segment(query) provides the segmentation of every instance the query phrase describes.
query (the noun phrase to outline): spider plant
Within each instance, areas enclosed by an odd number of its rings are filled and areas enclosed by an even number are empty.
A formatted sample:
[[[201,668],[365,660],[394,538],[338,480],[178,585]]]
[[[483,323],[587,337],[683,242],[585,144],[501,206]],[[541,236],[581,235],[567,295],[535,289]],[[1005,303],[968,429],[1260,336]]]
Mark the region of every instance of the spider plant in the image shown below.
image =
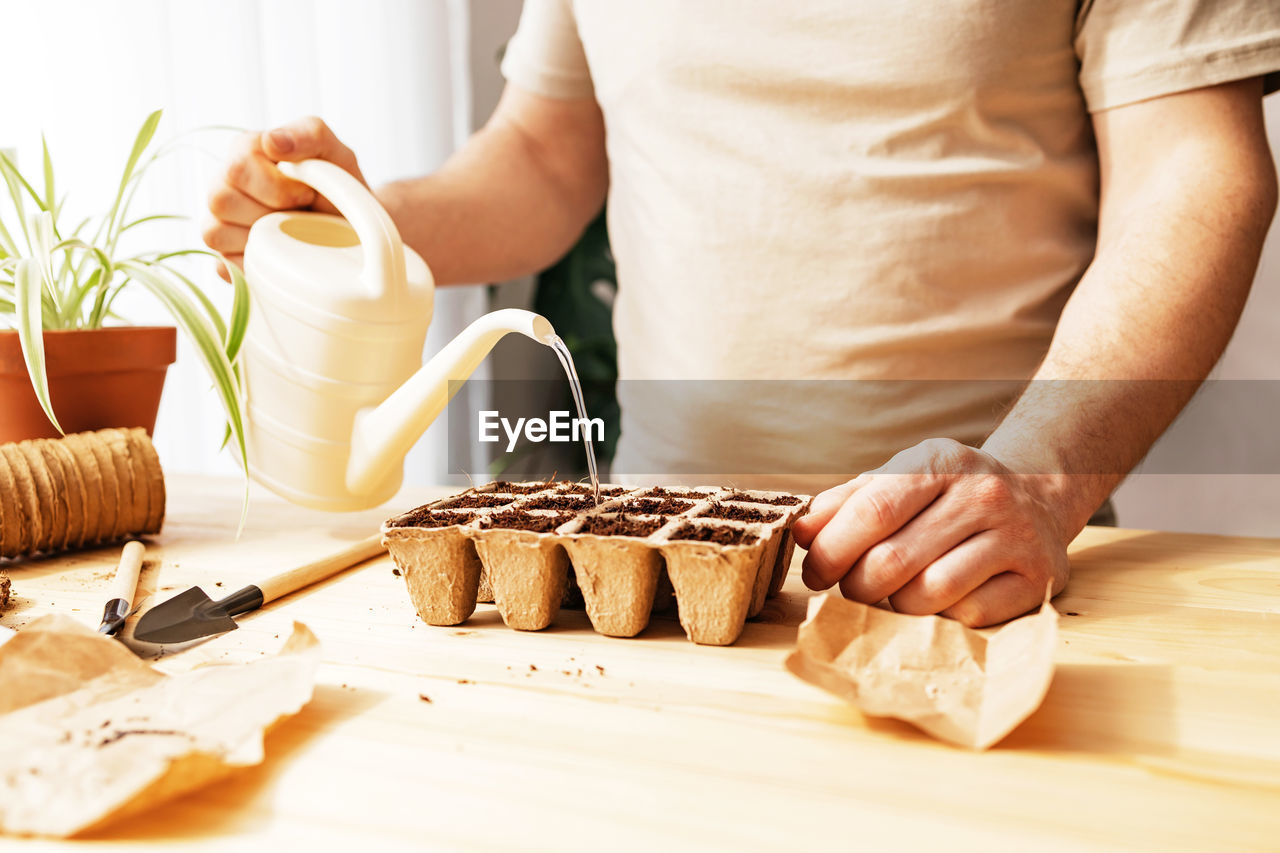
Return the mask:
[[[45,330],[94,329],[119,319],[112,307],[125,287],[141,288],[157,299],[194,346],[212,380],[227,418],[227,441],[233,442],[242,463],[245,459],[245,428],[238,357],[248,321],[249,299],[246,283],[238,267],[227,262],[234,290],[231,314],[225,319],[203,291],[174,264],[177,259],[194,255],[221,256],[199,248],[126,254],[118,250],[122,236],[149,223],[182,217],[165,214],[129,218],[130,206],[148,168],[165,152],[165,145],[147,153],[162,115],[158,109],[146,118],[136,136],[109,210],[99,218],[88,217],[68,228],[61,216],[66,198],[56,194],[55,174],[47,143],[43,139],[43,192],[38,192],[6,153],[0,150],[0,173],[8,190],[9,212],[16,224],[11,232],[0,214],[0,319],[15,327],[34,392],[48,419],[62,432],[50,401],[42,335]]]

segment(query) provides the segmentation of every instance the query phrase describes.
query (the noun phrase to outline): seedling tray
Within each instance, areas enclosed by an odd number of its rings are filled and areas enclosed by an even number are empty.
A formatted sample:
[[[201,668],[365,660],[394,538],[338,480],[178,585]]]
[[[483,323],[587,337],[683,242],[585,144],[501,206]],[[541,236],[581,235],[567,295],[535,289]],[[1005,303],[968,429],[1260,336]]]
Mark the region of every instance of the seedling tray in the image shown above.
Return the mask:
[[[632,637],[644,630],[652,613],[675,604],[687,635],[695,644],[728,645],[738,638],[748,617],[756,615],[783,584],[794,547],[789,528],[807,509],[811,498],[787,493],[716,488],[668,489],[601,486],[601,503],[594,506],[589,485],[568,482],[497,483],[435,501],[384,522],[383,540],[403,576],[416,611],[429,625],[458,625],[473,615],[477,601],[492,600],[509,628],[537,631],[551,625],[576,585],[595,631],[611,636]]]

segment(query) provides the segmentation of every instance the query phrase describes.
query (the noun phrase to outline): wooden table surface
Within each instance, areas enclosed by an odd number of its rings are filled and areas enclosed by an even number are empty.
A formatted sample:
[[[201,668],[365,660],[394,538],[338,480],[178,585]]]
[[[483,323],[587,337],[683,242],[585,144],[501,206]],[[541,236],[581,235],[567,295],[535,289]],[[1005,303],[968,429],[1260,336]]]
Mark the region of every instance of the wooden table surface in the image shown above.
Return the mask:
[[[1005,741],[983,754],[938,744],[905,724],[869,718],[783,670],[809,595],[794,570],[783,593],[731,648],[689,644],[675,620],[656,621],[637,639],[611,639],[593,633],[583,612],[562,613],[555,627],[535,634],[508,630],[488,604],[457,629],[421,624],[386,556],[241,618],[241,629],[158,664],[172,672],[209,660],[243,660],[278,649],[294,619],[307,623],[323,644],[314,701],[268,736],[266,763],[93,836],[96,843],[168,849],[425,849],[470,847],[490,849],[919,849],[928,843],[961,849],[1280,849],[1280,541],[1088,528],[1072,547],[1072,582],[1055,603],[1062,615],[1056,675],[1043,706]],[[440,492],[405,493],[383,510],[344,517],[308,512],[255,490],[250,524],[235,543],[241,485],[231,480],[171,477],[168,524],[149,550],[141,586],[161,599],[196,583],[228,591],[367,535],[383,517]],[[0,622],[14,629],[48,612],[70,613],[96,625],[116,551],[107,549],[7,566],[17,601]],[[23,842],[24,849],[66,848],[57,842]]]

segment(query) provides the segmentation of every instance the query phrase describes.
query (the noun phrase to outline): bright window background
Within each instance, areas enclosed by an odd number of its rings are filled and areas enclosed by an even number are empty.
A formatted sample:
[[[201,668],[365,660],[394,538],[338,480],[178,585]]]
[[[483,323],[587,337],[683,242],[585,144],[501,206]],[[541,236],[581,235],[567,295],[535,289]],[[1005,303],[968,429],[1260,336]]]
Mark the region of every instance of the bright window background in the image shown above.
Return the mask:
[[[435,170],[472,130],[471,5],[462,0],[113,0],[0,0],[5,46],[0,53],[7,101],[0,125],[0,147],[15,149],[24,172],[39,175],[41,131],[47,135],[61,192],[69,191],[69,222],[107,209],[136,131],[149,111],[165,109],[157,141],[182,136],[180,146],[152,167],[131,214],[181,213],[193,221],[138,228],[133,245],[138,250],[199,246],[206,197],[218,176],[235,132],[195,130],[212,126],[263,128],[311,113],[323,117],[357,154],[371,184]],[[180,336],[178,363],[171,368],[156,429],[156,442],[167,471],[232,473],[239,470],[229,453],[217,453],[222,434],[221,410],[201,366]],[[469,319],[482,313],[487,300],[482,288],[456,288],[438,294],[427,350],[435,351]],[[447,471],[443,430],[433,430],[410,456],[406,474],[412,482],[438,482]],[[116,303],[132,322],[172,324],[144,293]],[[221,306],[229,307],[230,294],[209,263],[198,263],[191,272]]]
[[[109,201],[134,132],[149,110],[165,108],[159,139],[215,123],[259,128],[306,114],[322,115],[357,152],[372,183],[435,169],[491,109],[501,85],[494,54],[514,30],[521,0],[0,0],[0,71],[7,83],[0,123],[0,147],[17,148],[23,166],[39,166],[39,132],[46,131],[57,162],[60,187],[72,190],[71,209],[97,213]],[[1280,475],[1145,475],[1140,467],[1116,495],[1124,526],[1280,536]],[[178,362],[171,371],[157,429],[156,441],[168,470],[234,472],[234,462],[215,451],[220,439],[219,412],[203,373],[182,344]],[[1220,378],[1280,380],[1280,230],[1273,228],[1241,327],[1214,375]],[[140,196],[136,212],[177,212],[199,217],[229,140],[227,134],[202,134],[160,165]],[[1237,471],[1254,457],[1261,443],[1280,441],[1222,413],[1175,424],[1177,446],[1215,445],[1234,455]],[[440,291],[427,349],[432,352],[488,304],[480,288]],[[434,427],[410,456],[405,473],[410,482],[440,482],[449,472],[443,431]],[[502,376],[558,376],[554,361],[539,366],[500,347],[491,363]],[[154,230],[147,246],[199,245],[199,222]],[[1266,101],[1272,147],[1280,161],[1280,98],[1279,94]],[[144,299],[121,306],[137,321],[164,321]],[[227,291],[206,267],[202,277],[217,300],[227,302]],[[528,285],[504,289],[502,304],[522,304]]]

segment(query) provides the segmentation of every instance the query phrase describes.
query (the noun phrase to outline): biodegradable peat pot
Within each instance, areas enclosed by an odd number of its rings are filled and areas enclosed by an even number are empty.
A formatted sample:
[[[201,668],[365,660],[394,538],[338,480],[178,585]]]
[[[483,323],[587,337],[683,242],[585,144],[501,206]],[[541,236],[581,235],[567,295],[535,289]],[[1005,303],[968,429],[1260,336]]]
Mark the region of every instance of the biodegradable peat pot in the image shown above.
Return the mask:
[[[167,370],[176,357],[176,329],[172,327],[114,327],[101,329],[44,331],[44,348],[52,408],[65,432],[72,433],[115,427],[142,427],[152,434]],[[16,330],[0,332],[0,443],[60,435],[43,411],[32,388]]]

